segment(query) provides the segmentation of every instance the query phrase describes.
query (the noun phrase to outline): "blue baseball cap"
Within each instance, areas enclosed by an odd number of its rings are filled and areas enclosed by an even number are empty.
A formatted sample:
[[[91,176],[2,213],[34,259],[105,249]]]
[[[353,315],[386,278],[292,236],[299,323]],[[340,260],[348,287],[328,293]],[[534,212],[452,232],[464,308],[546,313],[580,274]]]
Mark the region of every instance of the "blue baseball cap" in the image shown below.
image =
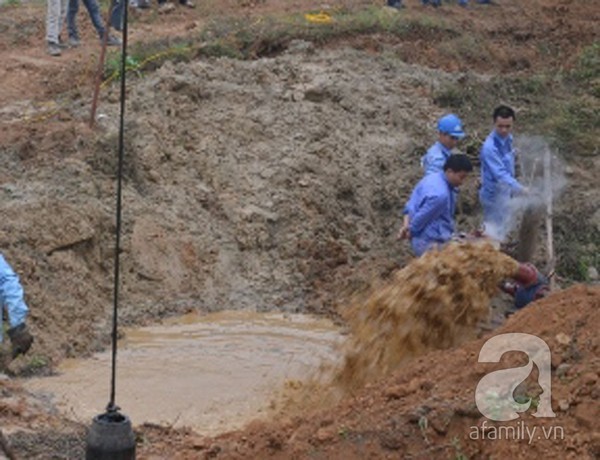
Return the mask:
[[[440,118],[438,122],[438,131],[456,138],[462,139],[465,135],[463,128],[462,122],[459,117],[454,114],[449,114]]]

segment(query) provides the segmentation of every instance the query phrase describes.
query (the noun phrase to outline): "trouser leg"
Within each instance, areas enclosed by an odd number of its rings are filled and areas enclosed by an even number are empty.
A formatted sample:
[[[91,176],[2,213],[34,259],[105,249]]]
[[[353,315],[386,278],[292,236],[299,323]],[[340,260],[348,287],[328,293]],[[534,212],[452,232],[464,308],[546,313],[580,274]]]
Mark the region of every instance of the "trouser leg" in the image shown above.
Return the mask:
[[[47,0],[46,36],[46,40],[50,43],[59,44],[59,37],[66,14],[68,0]]]
[[[87,10],[93,25],[98,34],[101,40],[104,36],[105,30],[101,15],[100,8],[96,0],[82,0]]]
[[[46,30],[46,40],[50,43],[54,43],[58,44],[59,40],[59,36],[61,23],[61,0],[47,0],[47,7]]]
[[[79,35],[76,23],[76,18],[79,8],[79,0],[69,0],[67,14],[67,18],[66,20],[67,24],[68,36],[72,38],[79,38]]]

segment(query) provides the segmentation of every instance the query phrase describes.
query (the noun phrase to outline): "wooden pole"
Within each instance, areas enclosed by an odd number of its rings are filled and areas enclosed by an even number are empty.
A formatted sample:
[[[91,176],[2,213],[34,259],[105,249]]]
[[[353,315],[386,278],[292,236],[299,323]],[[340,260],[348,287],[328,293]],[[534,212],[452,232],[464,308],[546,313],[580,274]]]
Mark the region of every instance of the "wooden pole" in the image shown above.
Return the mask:
[[[552,224],[553,206],[552,180],[551,173],[551,157],[550,150],[546,148],[544,155],[544,186],[546,202],[546,223],[548,262],[547,272],[550,276],[550,290],[554,289],[555,285],[554,277],[555,261],[553,239],[553,222]]]

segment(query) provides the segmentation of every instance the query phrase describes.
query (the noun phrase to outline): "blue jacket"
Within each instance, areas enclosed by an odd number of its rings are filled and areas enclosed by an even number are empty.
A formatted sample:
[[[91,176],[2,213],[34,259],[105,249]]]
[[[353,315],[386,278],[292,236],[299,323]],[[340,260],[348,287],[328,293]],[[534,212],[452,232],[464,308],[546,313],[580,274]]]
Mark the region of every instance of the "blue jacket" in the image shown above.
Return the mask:
[[[456,195],[457,190],[448,182],[444,172],[432,173],[422,178],[413,191],[410,198],[405,207],[405,213],[409,214],[410,224],[411,244],[416,255],[420,256],[434,244],[443,244],[451,239],[455,226],[454,218]]]
[[[6,307],[7,309],[10,327],[14,327],[24,322],[28,312],[28,308],[24,301],[23,291],[18,277],[0,253],[0,299],[1,307]],[[0,341],[2,341],[2,329],[0,326]]]
[[[499,201],[499,198],[506,198],[510,197],[512,192],[519,192],[523,187],[515,178],[515,155],[512,143],[513,139],[511,134],[505,138],[500,137],[494,129],[487,137],[480,151],[481,169],[481,183],[480,198],[482,202],[488,203],[492,204]]]
[[[421,166],[423,167],[425,175],[438,172],[442,172],[445,164],[447,160],[451,154],[451,151],[438,141],[430,147],[426,153],[421,160]]]

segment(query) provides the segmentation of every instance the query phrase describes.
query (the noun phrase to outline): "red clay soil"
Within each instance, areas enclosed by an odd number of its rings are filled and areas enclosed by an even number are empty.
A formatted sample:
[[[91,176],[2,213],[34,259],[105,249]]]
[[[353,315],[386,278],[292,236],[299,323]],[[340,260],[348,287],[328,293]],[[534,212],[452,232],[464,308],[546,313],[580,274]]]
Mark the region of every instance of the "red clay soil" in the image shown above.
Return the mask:
[[[598,328],[600,324],[600,288],[579,285],[540,301],[515,314],[499,329],[458,349],[432,352],[407,364],[384,380],[371,384],[333,408],[320,409],[297,416],[281,416],[269,422],[254,422],[244,430],[212,438],[204,438],[194,433],[147,426],[141,428],[141,435],[146,442],[139,448],[139,458],[160,458],[183,459],[212,458],[234,459],[265,458],[287,459],[294,458],[335,459],[394,458],[446,459],[451,458],[593,459],[600,457],[600,433],[597,422],[600,411],[600,366]],[[492,336],[512,332],[530,333],[544,339],[552,352],[552,405],[556,418],[536,418],[531,415],[535,410],[531,408],[513,422],[493,422],[480,415],[474,397],[477,384],[484,375],[500,368],[521,366],[527,362],[520,352],[507,353],[499,364],[478,363],[478,355],[484,342]],[[528,395],[540,394],[534,371],[520,388]]]

